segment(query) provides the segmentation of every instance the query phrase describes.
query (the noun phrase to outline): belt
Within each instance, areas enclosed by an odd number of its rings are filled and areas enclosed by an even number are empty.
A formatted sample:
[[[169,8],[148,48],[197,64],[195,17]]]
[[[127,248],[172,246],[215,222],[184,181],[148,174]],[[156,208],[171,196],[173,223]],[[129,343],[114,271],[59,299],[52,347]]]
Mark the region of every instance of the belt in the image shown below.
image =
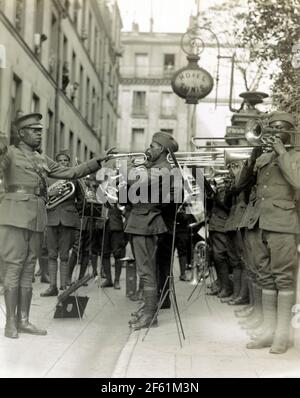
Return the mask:
[[[40,196],[44,197],[43,193],[40,187],[33,187],[22,185],[9,185],[7,188],[6,192],[9,193],[18,193],[29,194],[33,195]]]

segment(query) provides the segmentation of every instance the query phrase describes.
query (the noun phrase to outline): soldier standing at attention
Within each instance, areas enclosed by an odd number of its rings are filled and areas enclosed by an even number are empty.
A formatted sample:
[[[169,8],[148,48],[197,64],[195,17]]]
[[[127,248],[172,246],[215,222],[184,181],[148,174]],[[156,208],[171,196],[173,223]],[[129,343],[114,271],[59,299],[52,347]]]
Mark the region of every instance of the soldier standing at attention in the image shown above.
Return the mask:
[[[254,169],[256,176],[256,199],[248,225],[248,229],[253,230],[253,259],[256,265],[258,273],[258,281],[262,289],[262,295],[263,325],[260,332],[255,340],[247,345],[247,349],[257,349],[271,346],[270,353],[279,354],[286,352],[288,346],[292,309],[295,299],[294,288],[297,263],[296,236],[300,232],[299,221],[296,208],[296,190],[300,190],[300,155],[293,149],[286,149],[284,144],[289,144],[291,136],[287,131],[292,129],[295,125],[292,115],[284,112],[276,112],[270,117],[269,126],[275,128],[273,135],[273,142],[270,142],[270,151],[261,155],[256,161]]]
[[[58,164],[46,156],[39,154],[36,150],[41,146],[43,127],[41,123],[42,115],[35,113],[25,115],[18,119],[15,123],[18,134],[18,143],[14,146],[8,146],[6,138],[2,136],[0,140],[0,167],[3,172],[6,192],[0,206],[0,232],[1,254],[6,270],[4,278],[4,294],[6,310],[6,317],[5,336],[11,338],[18,338],[18,332],[39,335],[46,335],[47,331],[38,328],[29,322],[29,316],[32,294],[32,281],[35,267],[47,221],[47,215],[45,206],[47,194],[47,177],[62,179],[73,179],[80,178],[100,168],[104,157],[99,156],[79,166],[69,168]]]
[[[69,263],[69,252],[72,246],[72,242],[76,228],[80,228],[80,223],[79,214],[75,204],[78,188],[75,181],[74,186],[75,190],[72,196],[56,206],[52,209],[47,210],[47,233],[46,231],[48,254],[48,266],[50,282],[50,286],[45,292],[41,293],[41,297],[55,296],[58,294],[57,283],[58,257],[60,258],[60,289],[65,290],[68,282],[69,270],[68,261]],[[56,155],[55,159],[58,164],[65,167],[70,167],[71,157],[67,151],[61,151]],[[54,188],[53,192],[50,191],[54,197],[59,196],[59,192]]]

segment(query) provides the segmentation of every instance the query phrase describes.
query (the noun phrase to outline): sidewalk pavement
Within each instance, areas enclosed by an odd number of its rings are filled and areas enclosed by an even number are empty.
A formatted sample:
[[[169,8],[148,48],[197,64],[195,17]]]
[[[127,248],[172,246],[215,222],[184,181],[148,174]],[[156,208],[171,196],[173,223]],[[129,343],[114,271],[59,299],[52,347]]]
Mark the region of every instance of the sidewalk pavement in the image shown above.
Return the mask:
[[[112,378],[264,378],[279,378],[300,377],[300,352],[294,348],[290,348],[287,353],[280,355],[269,354],[269,348],[258,350],[249,350],[244,347],[251,340],[238,324],[238,320],[234,315],[234,311],[238,307],[220,303],[218,297],[205,295],[205,286],[198,286],[190,301],[186,301],[194,287],[189,283],[176,281],[175,285],[180,314],[185,334],[185,340],[181,349],[180,345],[173,310],[161,310],[159,314],[159,327],[150,329],[148,334],[144,341],[145,329],[131,333],[128,340],[121,353],[113,373]]]

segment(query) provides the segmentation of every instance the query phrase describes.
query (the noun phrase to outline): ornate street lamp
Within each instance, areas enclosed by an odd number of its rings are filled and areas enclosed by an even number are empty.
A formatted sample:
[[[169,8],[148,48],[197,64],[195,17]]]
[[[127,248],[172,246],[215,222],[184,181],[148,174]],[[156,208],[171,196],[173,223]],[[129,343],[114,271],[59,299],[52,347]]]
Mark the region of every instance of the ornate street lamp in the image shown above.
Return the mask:
[[[188,65],[182,68],[175,73],[172,79],[171,83],[173,91],[180,97],[185,99],[187,104],[198,104],[200,99],[204,98],[212,91],[214,84],[213,78],[209,72],[198,65],[200,59],[200,55],[206,46],[201,38],[201,34],[203,30],[209,31],[215,38],[217,42],[218,52],[218,70],[219,66],[220,46],[216,35],[209,28],[201,27],[199,23],[200,18],[199,12],[193,26],[182,36],[181,43],[181,48],[187,55]]]

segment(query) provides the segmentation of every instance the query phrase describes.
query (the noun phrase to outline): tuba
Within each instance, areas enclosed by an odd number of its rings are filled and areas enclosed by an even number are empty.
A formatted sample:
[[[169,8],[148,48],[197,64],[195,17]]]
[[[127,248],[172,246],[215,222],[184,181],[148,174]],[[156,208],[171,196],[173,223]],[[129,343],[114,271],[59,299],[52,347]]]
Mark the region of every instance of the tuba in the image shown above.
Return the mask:
[[[75,186],[73,182],[71,181],[64,180],[60,180],[58,181],[57,181],[48,188],[48,200],[46,204],[46,208],[47,210],[51,210],[55,208],[55,207],[65,201],[73,195],[75,191]],[[56,192],[57,190],[58,194],[53,195],[53,192]]]

